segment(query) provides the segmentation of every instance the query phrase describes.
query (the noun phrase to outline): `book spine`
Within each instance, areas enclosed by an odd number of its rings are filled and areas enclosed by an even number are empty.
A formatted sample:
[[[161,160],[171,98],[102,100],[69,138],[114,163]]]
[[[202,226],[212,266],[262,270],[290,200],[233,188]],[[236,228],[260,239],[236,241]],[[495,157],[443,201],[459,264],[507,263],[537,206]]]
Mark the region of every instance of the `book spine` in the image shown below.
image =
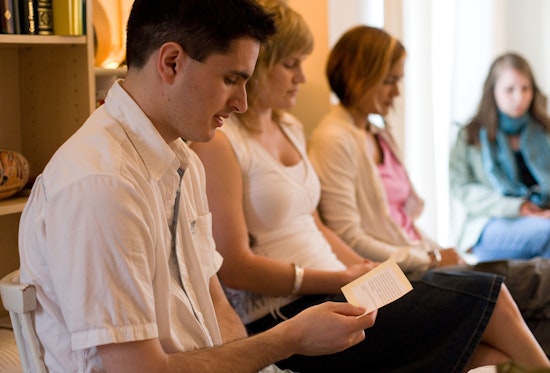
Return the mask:
[[[15,34],[15,23],[14,0],[0,0],[1,24],[1,29],[2,33],[7,34]]]
[[[52,0],[53,30],[55,35],[83,35],[83,0]]]
[[[87,14],[86,10],[87,8],[86,4],[86,0],[81,0],[80,2],[81,12],[82,16],[81,17],[82,22],[81,23],[81,33],[84,35],[86,35],[87,23]]]
[[[52,4],[52,0],[37,0],[36,12],[37,14],[38,34],[43,35],[49,35],[53,34],[53,27]]]
[[[21,11],[20,7],[19,0],[9,0],[13,2],[14,20],[15,34],[20,34],[22,33],[21,26]]]
[[[19,4],[20,6],[19,10],[21,33],[24,34],[37,34],[37,23],[36,21],[37,17],[35,4],[35,0],[20,0]]]

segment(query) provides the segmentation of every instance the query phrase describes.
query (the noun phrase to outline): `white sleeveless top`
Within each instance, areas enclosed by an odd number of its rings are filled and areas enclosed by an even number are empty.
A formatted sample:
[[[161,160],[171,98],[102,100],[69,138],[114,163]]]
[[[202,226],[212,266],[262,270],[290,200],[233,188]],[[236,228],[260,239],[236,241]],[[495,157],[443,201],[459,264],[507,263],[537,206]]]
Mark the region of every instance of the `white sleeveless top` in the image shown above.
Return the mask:
[[[317,207],[320,196],[320,186],[318,178],[307,157],[305,150],[305,140],[301,124],[291,114],[284,114],[282,129],[301,155],[302,161],[297,165],[286,167],[277,161],[251,136],[235,116],[231,116],[221,129],[229,139],[241,167],[243,178],[243,198],[244,212],[249,232],[253,239],[252,249],[255,254],[298,264],[308,268],[332,271],[344,270],[345,266],[339,261],[321,232],[317,227],[312,214]],[[297,299],[289,297],[272,297],[226,288],[226,292],[232,304],[245,324],[260,318]]]

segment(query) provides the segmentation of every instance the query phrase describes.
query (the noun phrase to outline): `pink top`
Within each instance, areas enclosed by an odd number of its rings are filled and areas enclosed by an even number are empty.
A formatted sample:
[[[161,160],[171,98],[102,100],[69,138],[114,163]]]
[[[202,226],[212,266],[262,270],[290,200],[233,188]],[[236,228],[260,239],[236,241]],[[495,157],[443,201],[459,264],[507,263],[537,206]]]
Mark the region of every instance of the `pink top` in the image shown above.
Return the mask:
[[[405,170],[386,142],[381,137],[376,136],[381,149],[383,157],[383,162],[377,166],[378,168],[387,197],[391,217],[408,235],[410,239],[419,241],[420,237],[414,226],[413,219],[406,213],[404,208],[411,192],[411,187]]]

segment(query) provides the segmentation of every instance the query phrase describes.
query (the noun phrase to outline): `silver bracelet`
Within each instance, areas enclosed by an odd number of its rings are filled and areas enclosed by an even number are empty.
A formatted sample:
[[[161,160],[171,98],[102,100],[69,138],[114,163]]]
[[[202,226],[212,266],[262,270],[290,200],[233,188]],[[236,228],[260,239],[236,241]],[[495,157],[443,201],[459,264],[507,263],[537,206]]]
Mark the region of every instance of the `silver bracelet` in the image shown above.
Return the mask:
[[[290,295],[294,296],[298,295],[299,292],[302,284],[304,273],[304,268],[300,265],[293,263],[295,274],[294,283],[293,288]]]

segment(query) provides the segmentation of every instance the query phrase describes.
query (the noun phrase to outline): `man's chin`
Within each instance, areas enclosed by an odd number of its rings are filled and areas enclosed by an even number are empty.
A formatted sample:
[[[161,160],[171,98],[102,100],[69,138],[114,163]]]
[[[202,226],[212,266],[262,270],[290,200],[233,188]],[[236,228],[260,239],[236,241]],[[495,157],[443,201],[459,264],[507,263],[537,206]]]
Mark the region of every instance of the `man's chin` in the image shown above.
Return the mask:
[[[190,142],[207,142],[211,141],[214,138],[215,132],[213,131],[207,134],[203,135],[199,135],[187,137],[187,138],[183,137],[181,138],[185,141]]]
[[[211,141],[214,137],[216,132],[216,129],[211,129],[204,137],[199,140],[197,140],[195,141],[202,142],[207,142]]]

